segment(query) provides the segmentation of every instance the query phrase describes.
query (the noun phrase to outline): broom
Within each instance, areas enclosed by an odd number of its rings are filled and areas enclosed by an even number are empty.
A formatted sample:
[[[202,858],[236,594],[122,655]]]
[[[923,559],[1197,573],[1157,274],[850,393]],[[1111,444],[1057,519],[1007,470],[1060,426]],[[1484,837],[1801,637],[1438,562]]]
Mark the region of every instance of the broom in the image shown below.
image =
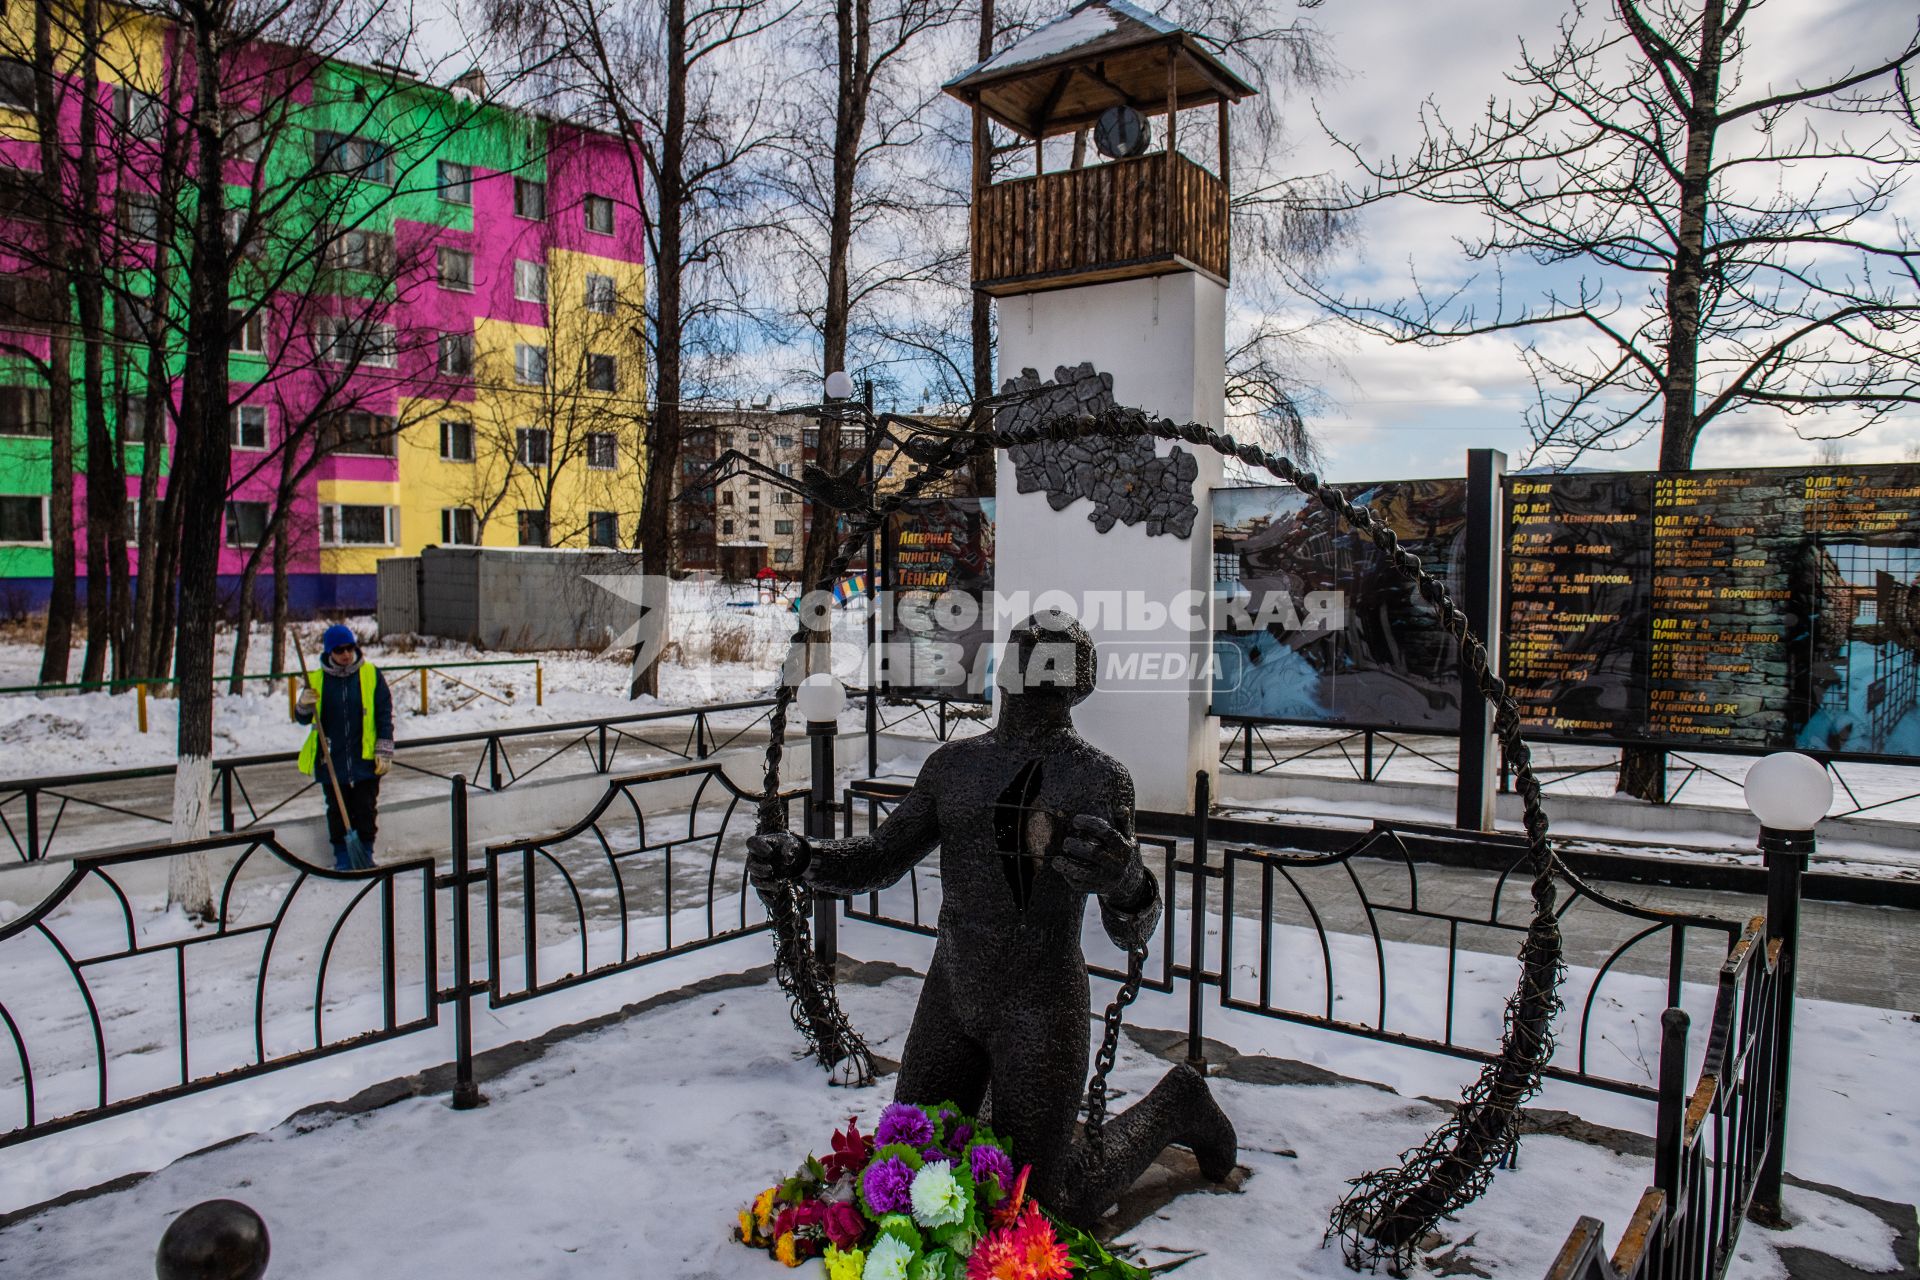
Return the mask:
[[[372,860],[358,833],[351,824],[344,798],[331,756],[327,735],[321,722],[321,705],[316,701],[314,716],[314,729],[337,809],[345,829],[345,841],[349,870],[363,870],[372,867]],[[303,680],[311,687],[302,647],[296,633],[292,637]]]

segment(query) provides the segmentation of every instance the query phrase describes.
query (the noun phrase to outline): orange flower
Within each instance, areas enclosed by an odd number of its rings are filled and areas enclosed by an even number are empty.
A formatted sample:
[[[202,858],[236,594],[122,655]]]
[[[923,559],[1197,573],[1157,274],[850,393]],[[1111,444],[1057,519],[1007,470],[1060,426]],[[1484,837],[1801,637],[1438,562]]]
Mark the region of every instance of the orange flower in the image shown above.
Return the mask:
[[[751,1246],[756,1244],[756,1234],[753,1216],[751,1210],[741,1210],[738,1215],[739,1231],[739,1238],[742,1242]]]
[[[778,1193],[778,1187],[770,1187],[761,1193],[754,1203],[752,1210],[760,1232],[766,1232],[773,1216],[775,1198]]]
[[[774,1257],[785,1266],[790,1268],[799,1266],[802,1260],[797,1254],[795,1234],[787,1231],[779,1237],[775,1245]]]
[[[1071,1263],[1067,1247],[1056,1239],[1051,1225],[1040,1213],[1037,1206],[1028,1204],[1014,1224],[993,1231],[982,1240],[968,1261],[967,1280],[1069,1280]]]

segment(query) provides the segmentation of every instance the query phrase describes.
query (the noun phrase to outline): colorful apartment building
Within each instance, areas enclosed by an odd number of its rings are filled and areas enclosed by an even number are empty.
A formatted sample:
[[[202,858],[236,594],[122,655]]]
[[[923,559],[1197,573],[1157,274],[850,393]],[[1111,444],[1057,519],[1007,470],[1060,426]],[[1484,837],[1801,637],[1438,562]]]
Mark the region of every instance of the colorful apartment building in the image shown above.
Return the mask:
[[[644,228],[631,148],[615,136],[484,103],[477,79],[437,86],[386,68],[323,61],[308,68],[280,101],[241,100],[257,122],[236,132],[227,171],[230,238],[246,247],[234,284],[230,490],[221,570],[225,586],[259,560],[273,514],[285,512],[285,570],[296,609],[371,609],[377,560],[434,545],[635,546],[645,458]],[[148,351],[161,343],[175,404],[185,345],[152,300],[152,199],[137,121],[152,117],[158,134],[170,112],[159,100],[177,33],[140,15],[124,17],[95,91],[119,149],[101,198],[114,204],[112,260],[120,266],[104,395],[134,496],[145,455]],[[43,370],[63,307],[22,305],[0,283],[0,606],[29,607],[46,599],[50,570],[51,423]],[[30,71],[18,60],[31,38],[31,6],[8,5],[0,22],[7,30],[0,66],[0,194],[30,185],[40,166]],[[0,275],[33,276],[30,253],[0,230]],[[64,148],[79,146],[78,85],[73,79],[61,115]],[[0,227],[25,228],[19,202],[0,208]],[[85,476],[76,478],[76,527],[84,538]],[[79,342],[73,343],[74,377],[83,377]],[[75,439],[83,429],[76,386]]]

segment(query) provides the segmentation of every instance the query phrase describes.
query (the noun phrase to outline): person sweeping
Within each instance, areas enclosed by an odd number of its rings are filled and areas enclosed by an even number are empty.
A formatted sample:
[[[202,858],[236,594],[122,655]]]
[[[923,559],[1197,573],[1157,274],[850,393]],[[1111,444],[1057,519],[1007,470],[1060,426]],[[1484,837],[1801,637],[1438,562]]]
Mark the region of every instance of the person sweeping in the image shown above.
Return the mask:
[[[319,669],[307,671],[296,701],[295,722],[312,726],[297,763],[301,773],[318,777],[325,800],[328,832],[338,871],[371,867],[376,832],[379,779],[388,772],[394,749],[392,698],[384,677],[362,654],[352,630],[337,623],[324,631]]]

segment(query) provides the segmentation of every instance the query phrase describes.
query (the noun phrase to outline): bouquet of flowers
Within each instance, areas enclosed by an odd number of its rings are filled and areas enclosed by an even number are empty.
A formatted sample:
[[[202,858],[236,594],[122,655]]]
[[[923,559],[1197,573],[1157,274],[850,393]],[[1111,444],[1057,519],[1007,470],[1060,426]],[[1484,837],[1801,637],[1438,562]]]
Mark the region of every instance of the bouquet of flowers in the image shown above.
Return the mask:
[[[924,1108],[897,1102],[885,1108],[872,1136],[860,1133],[856,1119],[832,1135],[830,1155],[809,1158],[793,1176],[765,1190],[739,1215],[737,1238],[792,1268],[819,1256],[828,1280],[1144,1280],[1148,1273],[1115,1257],[1088,1235],[1058,1222],[1026,1194],[1027,1168],[1016,1170],[1006,1145],[985,1126],[950,1104]]]

